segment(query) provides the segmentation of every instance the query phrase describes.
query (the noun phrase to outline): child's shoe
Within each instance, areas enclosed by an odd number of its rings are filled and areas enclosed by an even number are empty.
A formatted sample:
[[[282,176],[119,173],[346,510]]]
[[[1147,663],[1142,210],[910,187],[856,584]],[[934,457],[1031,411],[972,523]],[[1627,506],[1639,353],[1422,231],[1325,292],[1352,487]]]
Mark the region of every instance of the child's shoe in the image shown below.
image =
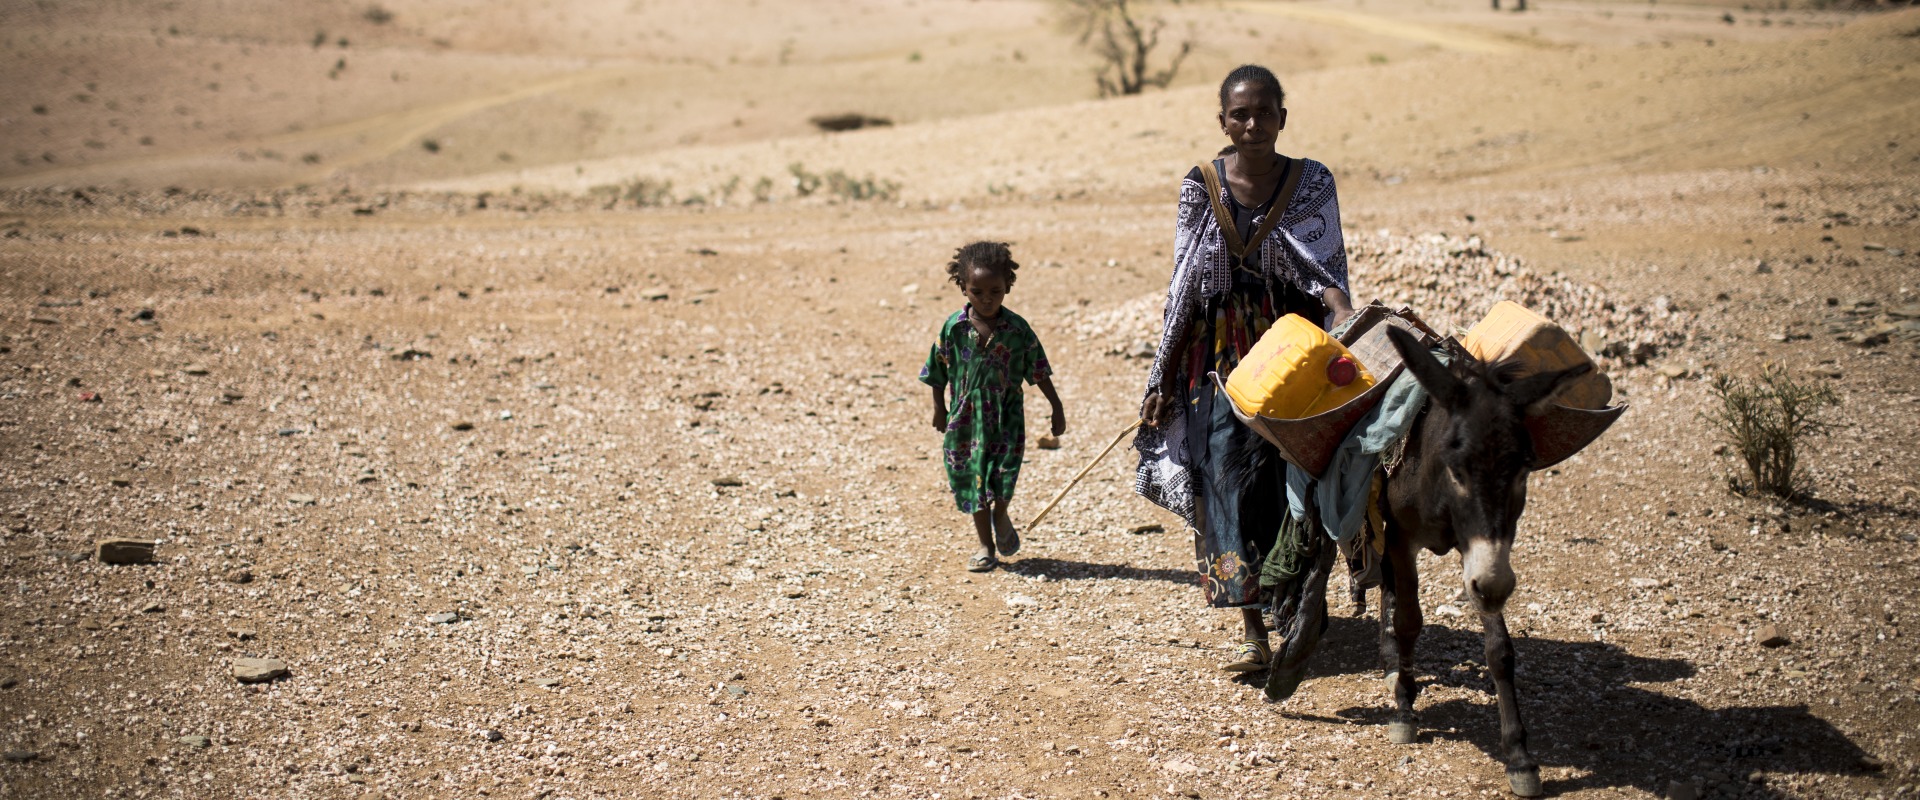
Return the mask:
[[[1004,523],[997,519],[994,522],[995,541],[997,552],[1002,556],[1014,555],[1020,549],[1021,543],[1019,533],[1010,520]]]

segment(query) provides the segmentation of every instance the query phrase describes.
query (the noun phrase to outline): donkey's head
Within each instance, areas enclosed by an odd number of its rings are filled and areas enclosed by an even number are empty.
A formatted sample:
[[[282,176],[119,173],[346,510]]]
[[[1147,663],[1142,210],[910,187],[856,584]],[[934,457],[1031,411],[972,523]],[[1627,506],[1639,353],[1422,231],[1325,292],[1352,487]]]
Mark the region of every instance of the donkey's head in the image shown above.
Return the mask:
[[[1414,455],[1419,461],[1416,475],[1423,519],[1450,529],[1462,554],[1463,576],[1468,593],[1482,613],[1499,613],[1516,585],[1509,558],[1518,520],[1525,507],[1527,477],[1532,468],[1534,450],[1523,420],[1546,411],[1553,396],[1574,379],[1593,369],[1590,364],[1516,379],[1515,365],[1500,364],[1484,367],[1457,356],[1450,365],[1440,363],[1414,336],[1396,328],[1387,332],[1410,372],[1431,395],[1431,405]]]

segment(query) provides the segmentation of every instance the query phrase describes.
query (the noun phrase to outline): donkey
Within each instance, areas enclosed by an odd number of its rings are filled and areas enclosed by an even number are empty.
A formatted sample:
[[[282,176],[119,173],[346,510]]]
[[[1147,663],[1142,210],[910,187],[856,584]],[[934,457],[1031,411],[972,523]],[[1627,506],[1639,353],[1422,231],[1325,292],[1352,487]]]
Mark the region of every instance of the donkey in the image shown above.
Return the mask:
[[[1412,335],[1396,328],[1387,333],[1411,374],[1430,394],[1427,408],[1409,433],[1403,465],[1385,482],[1381,500],[1386,550],[1381,572],[1381,653],[1396,708],[1387,729],[1389,741],[1409,745],[1417,739],[1412,710],[1419,688],[1415,680],[1413,652],[1423,624],[1415,547],[1439,554],[1459,550],[1466,592],[1482,619],[1486,662],[1496,688],[1501,725],[1501,747],[1512,792],[1526,798],[1543,792],[1537,764],[1530,753],[1514,684],[1515,655],[1502,612],[1517,583],[1509,558],[1534,456],[1525,418],[1545,412],[1555,393],[1593,368],[1587,365],[1515,379],[1515,364],[1480,365],[1458,352],[1450,365],[1442,364]],[[1290,697],[1304,676],[1306,664],[1326,626],[1326,580],[1334,562],[1333,549],[1322,537],[1309,535],[1312,558],[1295,594],[1274,599],[1286,633],[1283,651],[1276,655],[1265,692],[1275,702]]]

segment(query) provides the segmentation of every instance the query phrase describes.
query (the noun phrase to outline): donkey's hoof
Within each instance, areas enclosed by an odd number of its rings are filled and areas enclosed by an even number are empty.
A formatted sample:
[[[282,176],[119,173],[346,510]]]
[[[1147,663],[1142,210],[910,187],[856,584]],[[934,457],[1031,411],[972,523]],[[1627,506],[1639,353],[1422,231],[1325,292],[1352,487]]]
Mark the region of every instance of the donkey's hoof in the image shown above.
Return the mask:
[[[1403,721],[1390,721],[1387,727],[1387,736],[1390,743],[1400,745],[1414,744],[1417,739],[1417,732],[1415,727],[1412,723]]]
[[[1305,668],[1287,669],[1276,666],[1271,669],[1264,691],[1266,699],[1271,702],[1282,702],[1293,696],[1304,679]]]
[[[1517,797],[1537,797],[1543,795],[1543,788],[1537,766],[1523,769],[1509,769],[1507,773],[1511,790]]]

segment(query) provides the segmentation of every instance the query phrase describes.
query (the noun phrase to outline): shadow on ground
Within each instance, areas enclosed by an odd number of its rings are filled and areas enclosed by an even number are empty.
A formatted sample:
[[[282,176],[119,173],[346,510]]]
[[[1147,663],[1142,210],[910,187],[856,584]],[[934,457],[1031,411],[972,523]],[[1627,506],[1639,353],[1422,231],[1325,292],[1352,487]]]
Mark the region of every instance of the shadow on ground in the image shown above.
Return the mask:
[[[1805,705],[1711,707],[1639,686],[1682,680],[1697,673],[1689,661],[1638,656],[1610,643],[1529,637],[1515,639],[1517,681],[1533,753],[1543,766],[1573,768],[1577,777],[1547,783],[1548,793],[1631,787],[1659,796],[1671,781],[1702,777],[1710,784],[1734,784],[1742,797],[1785,798],[1793,794],[1747,781],[1753,772],[1859,776],[1872,773],[1861,762],[1868,754]],[[1423,630],[1416,656],[1422,688],[1442,686],[1478,691],[1482,697],[1415,704],[1422,743],[1449,739],[1469,742],[1495,760],[1500,734],[1492,684],[1482,665],[1481,631],[1430,623]],[[1307,679],[1346,674],[1381,675],[1376,618],[1333,618]],[[1280,712],[1292,719],[1333,724],[1387,724],[1392,703],[1382,683],[1379,689],[1377,702],[1339,710],[1336,717]]]
[[[1197,585],[1197,574],[1191,570],[1147,569],[1123,565],[1101,564],[1042,557],[1021,559],[1002,563],[1003,570],[1027,577],[1045,576],[1054,580],[1086,580],[1090,579],[1155,580],[1187,585]]]

